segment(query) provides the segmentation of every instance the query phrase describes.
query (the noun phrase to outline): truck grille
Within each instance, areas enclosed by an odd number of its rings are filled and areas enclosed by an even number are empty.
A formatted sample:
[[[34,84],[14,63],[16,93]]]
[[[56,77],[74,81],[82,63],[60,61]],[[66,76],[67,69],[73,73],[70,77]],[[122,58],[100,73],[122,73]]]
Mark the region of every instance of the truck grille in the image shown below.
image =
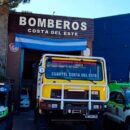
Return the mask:
[[[72,90],[74,91],[65,90],[64,93],[64,98],[67,99],[88,99],[89,98],[89,94],[88,90],[81,91],[79,90],[80,91]],[[51,98],[54,98],[61,99],[61,90],[59,89],[60,90],[56,89],[52,89],[51,94]],[[100,92],[97,90],[92,90],[91,97],[91,99],[95,100],[99,100],[100,98]]]
[[[66,90],[65,93],[65,99],[88,99],[88,91],[81,91],[83,92],[79,91],[70,91]]]

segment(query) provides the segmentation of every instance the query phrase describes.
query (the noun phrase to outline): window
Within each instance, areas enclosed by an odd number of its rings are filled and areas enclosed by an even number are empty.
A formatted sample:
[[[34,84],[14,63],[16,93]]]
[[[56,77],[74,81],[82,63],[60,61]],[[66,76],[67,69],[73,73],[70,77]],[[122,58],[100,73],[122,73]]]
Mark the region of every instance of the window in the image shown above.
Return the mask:
[[[123,94],[119,92],[116,98],[116,103],[123,104],[125,103],[125,100]]]
[[[61,79],[78,80],[93,80],[98,81],[102,80],[103,76],[102,71],[102,66],[101,62],[96,61],[98,62],[85,61],[81,60],[82,61],[66,60],[62,60],[48,59],[46,62],[46,68],[45,73],[47,78],[52,79],[50,78]]]
[[[130,90],[128,90],[125,92],[126,102],[128,105],[130,102]]]
[[[118,94],[117,92],[111,92],[110,95],[110,101],[115,101]]]

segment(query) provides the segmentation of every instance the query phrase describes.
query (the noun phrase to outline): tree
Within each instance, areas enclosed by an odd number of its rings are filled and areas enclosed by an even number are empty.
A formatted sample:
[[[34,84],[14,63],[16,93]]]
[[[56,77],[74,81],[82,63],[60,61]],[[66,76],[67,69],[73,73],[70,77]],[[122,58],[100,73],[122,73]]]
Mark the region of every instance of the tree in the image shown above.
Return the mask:
[[[10,8],[9,9],[15,8],[21,3],[26,4],[24,3],[29,3],[31,1],[29,0],[2,0],[3,2],[3,4],[0,4],[0,6],[5,5],[6,5]]]
[[[11,9],[16,7],[21,3],[29,3],[31,1],[29,0],[9,0],[9,8]]]

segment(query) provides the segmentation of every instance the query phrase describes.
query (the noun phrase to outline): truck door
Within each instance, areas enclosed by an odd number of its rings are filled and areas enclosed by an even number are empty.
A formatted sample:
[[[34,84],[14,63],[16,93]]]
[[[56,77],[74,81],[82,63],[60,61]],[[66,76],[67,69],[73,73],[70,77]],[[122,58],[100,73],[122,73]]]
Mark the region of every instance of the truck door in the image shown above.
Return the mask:
[[[115,113],[116,117],[117,115],[118,120],[122,120],[123,118],[124,113],[125,101],[124,95],[120,92],[118,92],[116,99]]]
[[[118,93],[114,91],[110,93],[110,101],[108,103],[108,109],[111,113],[115,115],[115,110],[116,102],[116,98],[118,94]]]

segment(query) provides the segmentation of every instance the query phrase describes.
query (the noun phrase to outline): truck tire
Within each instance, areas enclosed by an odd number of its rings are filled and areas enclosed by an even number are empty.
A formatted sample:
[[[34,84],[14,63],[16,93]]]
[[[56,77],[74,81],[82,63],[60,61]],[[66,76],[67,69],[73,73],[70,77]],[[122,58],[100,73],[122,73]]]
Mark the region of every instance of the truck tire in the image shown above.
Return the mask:
[[[38,114],[37,117],[36,125],[37,129],[38,130],[44,130],[42,129],[47,130],[48,129],[47,122],[46,124],[45,117],[42,115]]]
[[[130,119],[129,119],[125,122],[124,129],[125,130],[130,130]]]
[[[106,117],[108,116],[104,116],[103,119],[103,126],[104,130],[110,130],[111,129],[111,125],[110,120]]]
[[[42,119],[41,119],[40,115],[36,115],[35,118],[36,123],[35,121],[37,130],[40,130],[41,128],[42,123]]]

